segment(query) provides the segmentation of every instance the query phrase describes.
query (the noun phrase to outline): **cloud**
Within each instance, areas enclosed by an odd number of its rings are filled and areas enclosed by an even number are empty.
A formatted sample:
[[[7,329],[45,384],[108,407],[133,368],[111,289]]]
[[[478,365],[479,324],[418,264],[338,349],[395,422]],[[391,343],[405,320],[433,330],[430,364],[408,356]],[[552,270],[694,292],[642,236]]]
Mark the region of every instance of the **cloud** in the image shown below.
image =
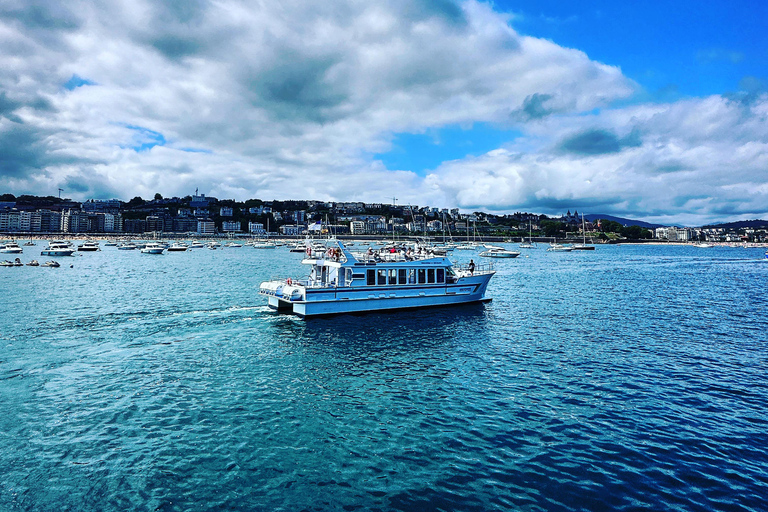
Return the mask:
[[[662,214],[696,207],[706,217],[720,198],[735,211],[760,210],[765,181],[756,170],[764,167],[766,102],[759,86],[731,96],[688,99],[662,104],[629,104],[638,87],[616,67],[593,61],[585,53],[515,32],[514,19],[478,1],[290,2],[242,3],[234,0],[178,2],[129,1],[68,3],[16,1],[3,3],[0,18],[0,150],[8,151],[0,172],[13,178],[10,193],[45,193],[63,183],[76,199],[113,191],[121,197],[187,194],[196,187],[218,197],[304,198],[381,201],[394,194],[406,203],[553,211],[568,204],[592,204],[620,213]],[[389,170],[371,155],[386,153],[400,134],[439,133],[448,126],[470,129],[479,124],[509,131],[509,142],[486,154],[443,163],[424,179],[410,169]]]
[[[640,135],[638,130],[634,130],[623,139],[618,138],[612,131],[601,129],[588,129],[578,133],[570,135],[558,144],[559,150],[579,155],[595,155],[620,152],[624,147],[637,147],[641,145]]]
[[[566,208],[578,208],[638,218],[676,220],[697,224],[723,218],[758,217],[768,214],[768,189],[764,173],[768,160],[768,93],[746,105],[721,95],[666,104],[650,104],[606,110],[593,115],[550,120],[509,146],[481,156],[445,163],[427,179],[434,188],[447,192],[446,200],[468,208],[484,205],[502,211],[525,208],[554,213]]]

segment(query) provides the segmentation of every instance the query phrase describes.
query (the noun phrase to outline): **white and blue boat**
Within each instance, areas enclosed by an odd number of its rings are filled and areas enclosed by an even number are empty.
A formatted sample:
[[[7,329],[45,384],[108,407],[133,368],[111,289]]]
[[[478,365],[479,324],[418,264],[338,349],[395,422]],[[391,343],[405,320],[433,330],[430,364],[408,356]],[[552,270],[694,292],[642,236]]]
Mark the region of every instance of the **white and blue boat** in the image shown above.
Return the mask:
[[[41,255],[54,256],[70,256],[77,250],[66,242],[58,242],[54,241],[49,243],[48,247],[41,251]]]
[[[310,248],[302,264],[309,266],[309,277],[278,279],[261,283],[259,293],[267,297],[270,308],[304,317],[453,305],[491,301],[485,295],[488,284],[495,271],[492,264],[454,266],[448,258],[417,249],[394,249],[353,253],[340,242],[331,239],[326,245],[327,249],[319,254]]]

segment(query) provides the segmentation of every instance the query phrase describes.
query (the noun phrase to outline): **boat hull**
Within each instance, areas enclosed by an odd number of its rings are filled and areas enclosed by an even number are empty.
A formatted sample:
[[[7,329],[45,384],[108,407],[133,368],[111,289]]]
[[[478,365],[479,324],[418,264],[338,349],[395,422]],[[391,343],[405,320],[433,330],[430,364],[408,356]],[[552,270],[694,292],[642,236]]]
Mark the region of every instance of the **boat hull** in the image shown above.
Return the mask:
[[[276,295],[269,295],[269,306],[281,312],[292,313],[304,318],[352,313],[364,313],[457,305],[491,301],[485,295],[486,289],[493,273],[462,278],[458,283],[447,285],[439,285],[431,287],[371,287],[308,289],[287,299]]]
[[[71,256],[75,251],[73,250],[68,249],[64,250],[45,250],[41,251],[41,255],[48,256]]]

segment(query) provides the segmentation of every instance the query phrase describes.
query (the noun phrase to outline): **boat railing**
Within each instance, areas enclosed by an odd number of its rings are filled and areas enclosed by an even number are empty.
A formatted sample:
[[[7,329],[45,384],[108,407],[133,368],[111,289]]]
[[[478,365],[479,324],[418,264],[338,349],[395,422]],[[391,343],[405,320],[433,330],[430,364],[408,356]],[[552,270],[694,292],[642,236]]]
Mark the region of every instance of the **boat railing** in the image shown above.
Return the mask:
[[[397,262],[416,261],[434,258],[440,256],[430,252],[418,252],[404,253],[401,251],[396,252],[380,251],[375,251],[371,253],[367,252],[358,252],[352,253],[359,262],[368,263],[380,263]]]
[[[470,264],[458,264],[453,266],[454,270],[461,274],[486,274],[495,272],[494,263],[490,262],[488,263],[479,263],[474,265],[474,272],[470,268]]]

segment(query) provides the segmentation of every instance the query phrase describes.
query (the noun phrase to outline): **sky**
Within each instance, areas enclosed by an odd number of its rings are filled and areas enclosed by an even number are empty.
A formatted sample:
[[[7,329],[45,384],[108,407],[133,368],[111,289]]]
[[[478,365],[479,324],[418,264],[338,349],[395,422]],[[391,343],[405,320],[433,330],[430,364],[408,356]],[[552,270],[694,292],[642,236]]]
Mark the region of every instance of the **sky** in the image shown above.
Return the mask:
[[[523,211],[557,215],[574,210],[684,226],[768,216],[768,3],[739,1],[616,2],[399,0],[372,2],[336,0],[332,2],[285,1],[5,0],[0,5],[0,193],[68,196],[74,200],[191,195],[195,190],[222,199],[305,199],[407,204],[504,213]]]

